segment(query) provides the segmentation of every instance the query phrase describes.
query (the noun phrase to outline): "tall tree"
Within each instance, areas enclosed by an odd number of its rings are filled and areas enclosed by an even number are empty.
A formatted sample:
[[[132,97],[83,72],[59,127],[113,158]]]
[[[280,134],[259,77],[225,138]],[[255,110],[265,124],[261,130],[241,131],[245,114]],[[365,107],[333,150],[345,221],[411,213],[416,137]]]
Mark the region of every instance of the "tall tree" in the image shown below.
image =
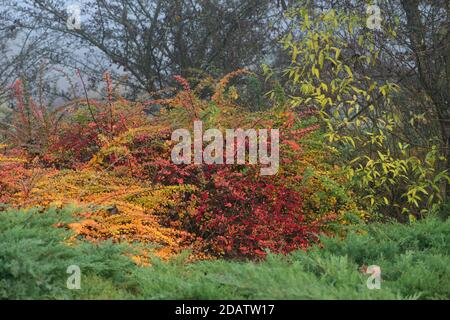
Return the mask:
[[[430,98],[434,107],[440,129],[443,146],[447,158],[450,154],[449,152],[450,144],[450,21],[450,5],[445,1],[437,1],[433,2],[414,0],[402,0],[401,3],[406,15],[406,31],[409,41],[409,49],[413,56],[414,62],[414,70],[420,85]],[[424,20],[424,16],[423,11],[432,11],[433,15],[433,21]]]

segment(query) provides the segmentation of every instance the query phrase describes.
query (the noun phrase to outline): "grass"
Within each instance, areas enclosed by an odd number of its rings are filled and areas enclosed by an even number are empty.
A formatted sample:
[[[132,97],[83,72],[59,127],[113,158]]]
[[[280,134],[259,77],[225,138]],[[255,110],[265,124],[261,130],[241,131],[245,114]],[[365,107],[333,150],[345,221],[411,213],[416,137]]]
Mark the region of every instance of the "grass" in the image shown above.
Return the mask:
[[[269,255],[266,260],[258,262],[245,262],[218,260],[186,263],[183,255],[168,262],[155,259],[150,267],[136,266],[125,253],[133,251],[132,245],[107,242],[95,244],[84,241],[71,241],[71,232],[63,228],[54,228],[55,223],[73,221],[73,212],[78,209],[69,207],[64,209],[7,210],[0,213],[0,298],[13,299],[450,299],[450,220],[443,221],[433,217],[407,225],[394,223],[365,225],[352,232],[343,240],[336,238],[322,238],[322,248],[314,247],[306,252],[295,252],[287,256]],[[369,290],[365,284],[369,275],[360,271],[361,267],[375,264],[381,267],[382,284],[380,290]],[[80,290],[69,290],[66,286],[68,265],[79,265],[82,273]]]

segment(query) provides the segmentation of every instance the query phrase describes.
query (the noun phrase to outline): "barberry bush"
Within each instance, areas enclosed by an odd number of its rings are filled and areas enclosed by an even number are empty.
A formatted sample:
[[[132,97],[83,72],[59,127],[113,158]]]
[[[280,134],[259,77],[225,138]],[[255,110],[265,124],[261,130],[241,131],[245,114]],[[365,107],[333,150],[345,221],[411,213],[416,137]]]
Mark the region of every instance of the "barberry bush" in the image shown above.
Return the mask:
[[[330,172],[320,167],[320,148],[310,146],[322,136],[319,125],[311,118],[314,114],[304,113],[278,105],[266,111],[251,112],[240,104],[239,91],[233,84],[234,79],[241,77],[243,81],[252,74],[245,70],[237,70],[219,80],[197,81],[195,86],[180,76],[174,77],[181,87],[166,98],[138,102],[128,101],[116,92],[109,76],[105,73],[105,95],[103,99],[83,98],[70,102],[53,128],[36,149],[24,144],[20,149],[23,162],[3,164],[16,167],[4,171],[5,178],[1,185],[3,201],[17,206],[78,204],[92,207],[84,215],[85,221],[71,226],[80,236],[92,241],[111,239],[116,242],[137,241],[155,244],[159,249],[151,250],[162,258],[171,256],[190,246],[194,251],[193,258],[219,257],[260,259],[269,253],[287,253],[299,249],[305,250],[319,239],[319,234],[332,232],[334,225],[349,221],[345,214],[359,209],[350,201],[351,197]],[[171,159],[171,150],[175,143],[171,138],[172,131],[179,128],[191,129],[195,120],[202,120],[205,130],[209,128],[240,128],[245,129],[275,128],[280,130],[281,161],[278,173],[273,176],[260,176],[261,165],[175,165]],[[19,110],[16,121],[26,129],[15,132],[35,131],[35,124],[29,129],[25,124],[39,121],[41,112],[20,112],[37,107],[32,98],[26,95],[19,83],[14,88]],[[159,105],[159,114],[148,117],[147,110]],[[205,87],[212,93],[202,97]],[[13,183],[11,176],[22,177]],[[149,256],[147,251],[140,258]]]

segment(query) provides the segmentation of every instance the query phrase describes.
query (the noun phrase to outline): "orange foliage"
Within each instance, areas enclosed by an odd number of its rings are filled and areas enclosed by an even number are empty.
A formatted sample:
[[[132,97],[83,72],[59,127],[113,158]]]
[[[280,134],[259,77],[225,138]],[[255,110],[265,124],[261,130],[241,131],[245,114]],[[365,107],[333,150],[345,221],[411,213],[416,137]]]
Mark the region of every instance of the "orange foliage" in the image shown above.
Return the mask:
[[[87,169],[80,171],[65,170],[48,174],[40,179],[28,197],[27,205],[53,205],[62,206],[68,204],[75,204],[86,208],[81,216],[84,220],[71,224],[70,228],[75,231],[78,236],[93,241],[111,239],[118,242],[122,241],[147,243],[155,245],[154,253],[163,258],[167,258],[193,246],[195,241],[194,236],[185,231],[174,228],[162,226],[160,219],[171,210],[181,210],[184,204],[179,205],[179,200],[188,186],[172,187],[152,186],[130,177],[119,177],[109,172]],[[13,197],[9,203],[21,204],[21,197]],[[190,257],[194,259],[205,256],[202,254]]]

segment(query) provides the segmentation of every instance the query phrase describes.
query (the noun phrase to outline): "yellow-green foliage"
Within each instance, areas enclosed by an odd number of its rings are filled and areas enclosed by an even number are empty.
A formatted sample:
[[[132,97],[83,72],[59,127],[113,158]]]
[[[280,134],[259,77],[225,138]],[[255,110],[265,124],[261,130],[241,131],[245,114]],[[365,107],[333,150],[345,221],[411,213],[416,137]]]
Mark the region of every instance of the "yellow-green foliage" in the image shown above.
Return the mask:
[[[397,113],[393,112],[391,95],[403,88],[388,82],[382,84],[366,75],[359,74],[353,66],[362,65],[368,68],[377,62],[378,52],[371,44],[372,34],[361,28],[362,18],[330,10],[316,15],[312,21],[307,10],[301,9],[289,13],[293,19],[297,19],[302,36],[297,39],[294,32],[288,34],[283,41],[285,49],[291,54],[292,63],[285,71],[291,91],[290,103],[292,108],[311,106],[318,107],[319,114],[325,128],[325,135],[329,144],[336,147],[341,152],[337,163],[343,163],[346,170],[346,174],[361,197],[362,203],[372,210],[376,209],[392,216],[399,217],[407,212],[411,219],[428,212],[442,201],[440,185],[449,179],[448,172],[439,170],[439,162],[445,161],[431,140],[429,150],[416,149],[400,140],[398,133],[404,120]],[[346,31],[357,40],[360,47],[365,49],[365,54],[355,57],[346,57],[345,52],[350,45],[339,36],[337,25],[345,27]],[[275,99],[276,91],[271,91],[270,96]]]

